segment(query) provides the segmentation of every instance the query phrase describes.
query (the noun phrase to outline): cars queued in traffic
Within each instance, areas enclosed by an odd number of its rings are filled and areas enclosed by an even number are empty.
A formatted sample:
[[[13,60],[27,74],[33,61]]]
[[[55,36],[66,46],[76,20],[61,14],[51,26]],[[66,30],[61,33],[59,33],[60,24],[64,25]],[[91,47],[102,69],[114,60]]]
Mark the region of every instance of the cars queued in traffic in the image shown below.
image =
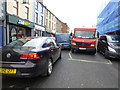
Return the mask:
[[[52,73],[53,68],[53,64],[59,59],[61,59],[62,56],[61,49],[67,48],[71,49],[71,40],[70,34],[66,33],[67,34],[58,33],[60,34],[56,34],[55,37],[41,37],[35,38],[27,37],[12,41],[12,42],[7,45],[2,47],[0,51],[1,53],[2,51],[2,61],[0,61],[0,64],[2,64],[2,67],[0,67],[0,73],[5,76],[18,77],[35,77],[41,75],[46,76],[50,76]],[[118,35],[101,35],[99,39],[98,38],[97,51],[101,53],[106,57],[104,58],[116,58],[120,59],[120,36]]]
[[[16,40],[10,43],[2,48],[2,62],[0,61],[1,65],[2,63],[2,68],[0,68],[0,73],[1,73],[5,76],[23,77],[35,77],[40,75],[49,76],[51,75],[53,68],[53,64],[59,59],[61,59],[61,46],[58,45],[53,38],[47,37],[40,37],[38,38],[24,38]]]
[[[68,33],[57,33],[56,35],[55,33],[56,42],[61,45],[62,49],[70,49],[71,47],[70,34]]]

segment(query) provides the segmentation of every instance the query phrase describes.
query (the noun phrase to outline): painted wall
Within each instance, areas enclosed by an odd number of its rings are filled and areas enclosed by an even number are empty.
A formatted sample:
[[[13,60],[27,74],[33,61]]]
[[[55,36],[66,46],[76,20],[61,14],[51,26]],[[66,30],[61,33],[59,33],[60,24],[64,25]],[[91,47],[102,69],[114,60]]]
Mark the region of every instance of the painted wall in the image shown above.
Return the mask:
[[[32,0],[29,0],[29,3],[27,4],[23,4],[23,0],[15,0],[18,1],[18,16],[21,18],[26,19],[25,16],[25,7],[26,5],[29,9],[29,19],[28,20],[32,22],[34,21],[33,18],[34,17],[33,12],[34,2],[36,1]],[[12,14],[14,13],[13,7],[15,4],[14,5],[14,0],[7,0],[7,13]]]

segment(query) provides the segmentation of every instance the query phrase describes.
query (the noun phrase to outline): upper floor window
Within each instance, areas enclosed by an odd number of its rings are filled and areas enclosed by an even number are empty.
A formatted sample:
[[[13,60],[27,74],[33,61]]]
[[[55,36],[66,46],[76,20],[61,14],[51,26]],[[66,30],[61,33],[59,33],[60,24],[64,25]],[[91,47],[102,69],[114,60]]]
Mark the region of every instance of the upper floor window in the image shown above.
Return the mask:
[[[28,19],[29,19],[29,9],[26,5],[25,7],[25,18]]]
[[[13,2],[13,14],[18,15],[18,2],[15,0]]]
[[[28,4],[29,2],[29,0],[23,0],[23,4]]]
[[[43,13],[43,5],[42,7],[41,10],[42,8],[41,13]]]
[[[38,2],[36,0],[35,5],[35,9],[38,9]]]
[[[35,23],[38,23],[38,13],[36,11],[35,16]]]
[[[43,16],[41,16],[41,25],[43,25]]]

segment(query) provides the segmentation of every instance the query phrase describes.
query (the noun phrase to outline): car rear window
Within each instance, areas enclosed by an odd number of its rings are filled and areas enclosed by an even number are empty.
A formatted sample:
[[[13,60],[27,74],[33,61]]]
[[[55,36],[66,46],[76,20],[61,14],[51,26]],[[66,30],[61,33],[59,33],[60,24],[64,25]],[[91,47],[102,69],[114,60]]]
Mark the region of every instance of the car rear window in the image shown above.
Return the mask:
[[[16,40],[8,44],[7,46],[14,48],[15,47],[21,47],[22,46],[29,41],[31,40],[25,39],[19,39],[17,40]]]
[[[70,40],[70,34],[56,34],[56,38],[57,42],[60,42],[58,43],[65,41],[69,42]]]

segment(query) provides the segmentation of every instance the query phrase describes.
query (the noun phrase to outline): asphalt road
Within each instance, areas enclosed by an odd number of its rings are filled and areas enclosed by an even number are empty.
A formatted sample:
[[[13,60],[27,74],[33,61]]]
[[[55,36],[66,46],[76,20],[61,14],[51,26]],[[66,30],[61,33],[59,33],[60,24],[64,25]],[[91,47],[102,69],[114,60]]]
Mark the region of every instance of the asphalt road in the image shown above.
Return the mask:
[[[81,53],[83,52],[72,53],[68,50],[63,50],[62,53],[62,59],[56,62],[54,66],[52,75],[49,77],[42,77],[42,76],[35,78],[30,79],[26,78],[3,78],[2,81],[2,88],[27,88],[25,89],[34,88],[118,88],[118,64],[119,60],[111,59],[112,60],[106,59],[102,56],[102,55],[98,53],[95,55],[89,55],[89,53]]]

